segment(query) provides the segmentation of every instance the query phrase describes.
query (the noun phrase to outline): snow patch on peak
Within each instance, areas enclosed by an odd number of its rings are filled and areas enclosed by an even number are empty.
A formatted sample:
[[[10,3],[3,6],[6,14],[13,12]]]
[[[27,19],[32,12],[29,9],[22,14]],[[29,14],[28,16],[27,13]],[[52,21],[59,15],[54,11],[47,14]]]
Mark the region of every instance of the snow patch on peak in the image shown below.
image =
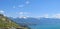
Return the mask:
[[[21,16],[18,18],[22,18],[27,19],[27,16]]]

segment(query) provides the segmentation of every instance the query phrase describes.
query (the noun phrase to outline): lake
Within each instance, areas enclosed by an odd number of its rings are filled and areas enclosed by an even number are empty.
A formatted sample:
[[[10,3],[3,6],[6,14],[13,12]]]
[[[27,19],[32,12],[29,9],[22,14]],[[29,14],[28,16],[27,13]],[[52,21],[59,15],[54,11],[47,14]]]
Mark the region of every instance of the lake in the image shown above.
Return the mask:
[[[60,29],[60,24],[50,24],[46,25],[47,24],[43,25],[33,25],[29,27],[32,29]]]

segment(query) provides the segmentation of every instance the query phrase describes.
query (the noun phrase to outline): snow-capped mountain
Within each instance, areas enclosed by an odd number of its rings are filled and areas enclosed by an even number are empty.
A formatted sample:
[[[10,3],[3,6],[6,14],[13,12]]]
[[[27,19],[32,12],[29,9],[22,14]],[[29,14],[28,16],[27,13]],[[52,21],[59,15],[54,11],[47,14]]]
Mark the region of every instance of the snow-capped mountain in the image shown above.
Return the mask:
[[[18,17],[16,18],[11,18],[12,20],[19,24],[23,24],[22,23],[24,24],[31,25],[42,24],[40,25],[47,24],[60,24],[60,19],[54,18],[34,18],[30,17],[22,18],[24,17],[20,18]]]

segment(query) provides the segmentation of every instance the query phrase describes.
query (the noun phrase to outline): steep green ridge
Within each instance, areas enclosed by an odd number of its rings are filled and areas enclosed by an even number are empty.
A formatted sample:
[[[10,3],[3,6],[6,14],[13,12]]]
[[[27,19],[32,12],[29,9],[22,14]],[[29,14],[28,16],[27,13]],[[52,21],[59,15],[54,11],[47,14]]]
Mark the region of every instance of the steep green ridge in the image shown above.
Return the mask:
[[[22,29],[20,28],[25,29],[29,29],[26,27],[22,27],[9,19],[9,18],[1,14],[0,15],[0,28],[13,28],[11,27],[17,28],[19,28]]]

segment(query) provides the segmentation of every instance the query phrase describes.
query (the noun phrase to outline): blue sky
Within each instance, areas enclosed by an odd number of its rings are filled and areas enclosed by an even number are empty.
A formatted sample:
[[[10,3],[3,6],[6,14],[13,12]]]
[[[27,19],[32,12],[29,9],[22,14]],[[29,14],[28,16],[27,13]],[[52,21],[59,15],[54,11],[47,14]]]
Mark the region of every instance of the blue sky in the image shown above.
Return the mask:
[[[34,17],[41,16],[48,16],[49,14],[49,17],[53,15],[56,16],[58,15],[59,17],[60,15],[60,0],[0,0],[0,13],[2,13],[8,16],[16,17],[23,16],[30,16]],[[55,14],[56,14],[56,15],[55,15]]]

